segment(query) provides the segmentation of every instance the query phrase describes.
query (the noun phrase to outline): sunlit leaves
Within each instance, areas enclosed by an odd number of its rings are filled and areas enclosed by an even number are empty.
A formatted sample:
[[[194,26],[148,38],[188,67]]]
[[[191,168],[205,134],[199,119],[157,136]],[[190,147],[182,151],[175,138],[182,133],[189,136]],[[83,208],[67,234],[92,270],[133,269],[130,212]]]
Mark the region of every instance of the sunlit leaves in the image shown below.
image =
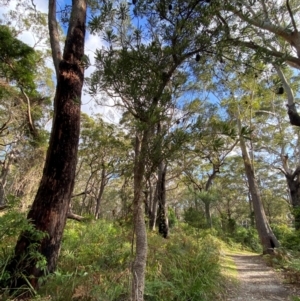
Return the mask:
[[[36,58],[35,51],[30,47],[14,37],[10,29],[6,26],[0,25],[0,67],[1,77],[6,78],[6,80],[10,82],[14,82],[19,85],[28,89],[35,89],[34,78],[34,71],[36,62]]]

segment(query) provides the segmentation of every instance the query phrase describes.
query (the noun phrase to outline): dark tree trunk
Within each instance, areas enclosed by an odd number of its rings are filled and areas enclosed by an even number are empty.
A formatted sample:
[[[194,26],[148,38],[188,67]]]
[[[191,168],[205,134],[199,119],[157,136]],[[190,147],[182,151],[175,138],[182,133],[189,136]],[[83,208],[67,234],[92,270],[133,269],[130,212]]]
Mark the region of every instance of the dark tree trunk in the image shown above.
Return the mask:
[[[157,217],[158,198],[157,193],[158,195],[158,189],[157,185],[159,184],[156,184],[155,192],[154,193],[152,202],[151,213],[149,225],[150,230],[152,230],[154,231],[155,229]]]
[[[158,223],[159,232],[165,239],[166,237],[167,239],[169,230],[168,223],[166,208],[166,177],[167,165],[162,162],[159,164],[158,171],[157,191],[158,207],[157,221]]]
[[[296,169],[296,171],[293,175],[287,174],[286,175],[287,182],[290,192],[291,201],[292,209],[292,213],[294,217],[294,221],[295,227],[296,230],[300,230],[300,180]]]
[[[31,233],[21,233],[15,248],[15,254],[7,268],[15,278],[11,284],[11,288],[18,288],[24,285],[28,286],[27,280],[34,289],[38,288],[38,278],[44,275],[45,271],[36,266],[37,259],[30,256],[29,252],[35,245],[35,250],[44,256],[46,260],[46,272],[51,272],[55,270],[59,253],[63,232],[65,225],[71,196],[74,185],[80,126],[80,112],[81,94],[84,76],[84,72],[81,60],[84,54],[84,47],[86,12],[86,0],[73,0],[71,17],[63,55],[58,64],[55,64],[57,73],[57,85],[54,103],[54,110],[53,125],[46,160],[40,185],[33,203],[28,215],[28,219],[33,225],[35,229],[46,234],[42,239]],[[55,9],[56,1],[49,1],[49,19]],[[16,273],[20,268],[27,281]],[[59,58],[59,54],[53,53],[53,57]],[[50,33],[51,29],[52,18],[49,23]]]
[[[150,192],[151,187],[152,186],[148,186],[150,181],[148,180],[146,181],[147,185],[144,191],[143,190],[144,196],[145,213],[145,216],[149,218],[150,221],[151,213],[151,190]],[[151,185],[151,183],[149,184]]]

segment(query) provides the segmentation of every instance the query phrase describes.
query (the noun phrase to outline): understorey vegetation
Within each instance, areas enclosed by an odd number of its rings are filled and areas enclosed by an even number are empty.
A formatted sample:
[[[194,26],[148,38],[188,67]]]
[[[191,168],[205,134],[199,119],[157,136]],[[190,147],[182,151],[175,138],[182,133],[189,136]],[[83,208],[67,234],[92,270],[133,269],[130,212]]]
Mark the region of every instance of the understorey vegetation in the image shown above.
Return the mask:
[[[142,301],[221,300],[226,297],[228,281],[224,269],[227,250],[249,250],[263,255],[270,264],[281,268],[290,282],[299,282],[300,204],[300,118],[298,113],[300,56],[299,5],[295,0],[226,1],[138,0],[128,2],[121,0],[74,0],[64,6],[55,0],[0,1],[0,299]]]

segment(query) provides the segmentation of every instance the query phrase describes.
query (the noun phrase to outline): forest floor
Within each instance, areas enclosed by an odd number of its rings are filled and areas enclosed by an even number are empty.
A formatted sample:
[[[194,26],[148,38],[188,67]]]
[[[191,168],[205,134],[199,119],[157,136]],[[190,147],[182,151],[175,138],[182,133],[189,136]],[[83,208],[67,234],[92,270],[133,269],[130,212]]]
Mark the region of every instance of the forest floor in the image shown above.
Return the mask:
[[[249,253],[244,254],[227,254],[234,265],[228,268],[231,269],[231,274],[237,272],[230,281],[237,282],[230,285],[227,293],[227,297],[226,301],[300,301],[300,287],[295,285],[287,284],[283,274],[281,272],[277,271],[270,267],[268,267],[263,259],[260,255]],[[226,269],[228,269],[227,265]]]

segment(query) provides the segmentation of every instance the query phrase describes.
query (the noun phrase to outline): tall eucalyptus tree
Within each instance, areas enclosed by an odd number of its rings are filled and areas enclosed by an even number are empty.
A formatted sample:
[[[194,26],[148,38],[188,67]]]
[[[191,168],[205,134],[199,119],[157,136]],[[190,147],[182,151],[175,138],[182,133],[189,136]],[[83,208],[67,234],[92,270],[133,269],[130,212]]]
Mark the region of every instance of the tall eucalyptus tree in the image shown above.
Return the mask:
[[[29,286],[34,289],[38,287],[38,279],[46,273],[55,271],[63,232],[66,221],[67,213],[74,184],[80,124],[80,112],[81,94],[84,76],[84,66],[82,62],[84,50],[86,12],[86,0],[72,0],[71,12],[64,50],[61,52],[57,20],[56,19],[56,0],[49,0],[49,7],[48,22],[52,54],[57,80],[57,84],[54,102],[54,113],[52,130],[42,178],[35,198],[27,217],[29,222],[37,232],[27,232],[21,233],[15,248],[15,254],[6,268],[11,277],[10,288],[19,288],[23,285]],[[46,265],[42,268],[36,264],[39,257],[31,256],[34,249],[46,259]],[[41,238],[38,232],[44,233]]]
[[[172,96],[175,90],[182,89],[187,81],[184,75],[189,65],[205,61],[204,54],[215,51],[215,46],[221,37],[217,21],[210,24],[212,9],[208,2],[191,1],[187,2],[177,1],[168,4],[158,0],[156,1],[141,1],[135,2],[133,23],[138,25],[134,27],[129,19],[129,8],[123,3],[117,5],[117,17],[108,29],[104,38],[108,45],[106,49],[98,50],[96,59],[97,69],[91,80],[91,91],[94,95],[100,91],[105,93],[116,101],[117,105],[121,106],[135,118],[135,128],[134,191],[133,207],[134,213],[134,228],[136,239],[136,253],[132,268],[132,301],[143,301],[145,271],[147,248],[147,239],[144,218],[142,191],[143,191],[146,162],[152,159],[152,144],[155,125],[164,120],[168,112],[174,105],[174,100]],[[97,32],[97,17],[91,21],[91,28]],[[138,22],[139,18],[143,18],[143,22]],[[196,62],[190,58],[196,57]]]

